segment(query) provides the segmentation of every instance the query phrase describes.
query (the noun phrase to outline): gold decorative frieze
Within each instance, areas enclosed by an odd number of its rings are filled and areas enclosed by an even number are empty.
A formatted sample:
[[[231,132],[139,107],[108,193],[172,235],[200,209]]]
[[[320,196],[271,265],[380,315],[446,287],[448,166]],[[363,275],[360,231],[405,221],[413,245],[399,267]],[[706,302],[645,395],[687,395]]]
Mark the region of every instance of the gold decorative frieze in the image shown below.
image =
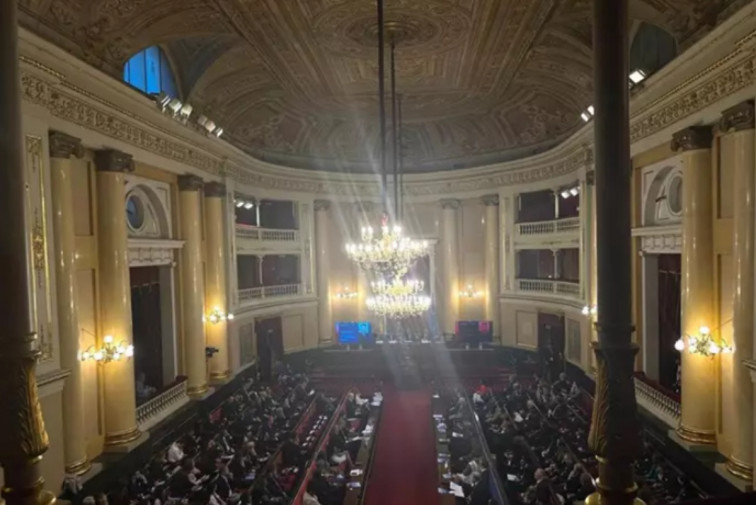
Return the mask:
[[[31,268],[30,305],[32,309],[32,324],[38,335],[40,361],[44,362],[53,359],[52,331],[53,327],[51,274],[49,263],[49,231],[47,219],[46,171],[44,161],[44,143],[41,137],[27,134],[25,138],[27,207],[30,261]]]

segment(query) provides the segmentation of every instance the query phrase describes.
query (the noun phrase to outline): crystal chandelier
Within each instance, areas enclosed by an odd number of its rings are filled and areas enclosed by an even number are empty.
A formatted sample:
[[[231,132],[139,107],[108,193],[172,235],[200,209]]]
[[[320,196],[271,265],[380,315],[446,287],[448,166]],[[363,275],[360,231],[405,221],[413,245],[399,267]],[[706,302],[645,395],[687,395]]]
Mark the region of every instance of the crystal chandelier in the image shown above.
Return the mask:
[[[431,304],[430,296],[423,294],[398,295],[384,294],[379,294],[368,297],[366,302],[368,309],[378,315],[394,319],[400,319],[420,315],[429,309]]]
[[[378,295],[403,296],[417,295],[422,293],[424,288],[424,282],[419,280],[395,278],[392,282],[386,282],[385,280],[375,281],[371,283],[371,290],[373,294]]]
[[[384,216],[379,235],[375,234],[373,228],[368,226],[361,229],[361,241],[357,243],[350,243],[346,245],[347,256],[365,270],[381,274],[392,274],[399,275],[405,272],[416,259],[429,253],[429,242],[424,240],[418,240],[403,236],[401,225],[388,226],[388,217]]]

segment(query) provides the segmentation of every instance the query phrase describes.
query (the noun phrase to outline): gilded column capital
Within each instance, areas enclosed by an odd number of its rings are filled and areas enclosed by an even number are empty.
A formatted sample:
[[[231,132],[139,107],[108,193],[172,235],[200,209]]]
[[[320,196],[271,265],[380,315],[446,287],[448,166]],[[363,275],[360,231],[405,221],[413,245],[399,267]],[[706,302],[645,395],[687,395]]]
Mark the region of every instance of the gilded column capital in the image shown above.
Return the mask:
[[[226,187],[224,183],[214,182],[208,182],[204,184],[204,193],[206,197],[222,198],[226,196]]]
[[[461,204],[460,200],[456,199],[442,199],[440,202],[442,209],[449,209],[454,210],[458,209],[461,205]]]
[[[676,152],[681,151],[687,151],[705,149],[710,149],[712,144],[713,134],[711,126],[692,126],[673,134],[671,145],[671,149]]]
[[[331,203],[330,201],[326,200],[319,199],[314,201],[314,209],[316,212],[319,211],[327,211],[330,209]]]
[[[484,195],[481,199],[482,203],[486,206],[498,206],[499,204],[499,195],[497,194],[491,194],[489,195]]]
[[[51,130],[49,133],[49,150],[51,158],[60,158],[67,159],[73,156],[81,159],[84,155],[84,149],[80,139],[62,132]]]
[[[103,150],[99,150],[95,152],[95,164],[97,171],[106,172],[133,172],[135,168],[132,155],[113,149],[107,149]]]
[[[719,123],[720,131],[723,133],[746,130],[755,128],[754,100],[747,100],[722,112],[722,116]]]
[[[591,186],[595,185],[595,170],[590,170],[586,172],[586,178],[585,176],[586,185]]]
[[[180,191],[198,191],[202,189],[204,185],[204,182],[201,177],[195,175],[187,174],[178,177],[178,186]]]

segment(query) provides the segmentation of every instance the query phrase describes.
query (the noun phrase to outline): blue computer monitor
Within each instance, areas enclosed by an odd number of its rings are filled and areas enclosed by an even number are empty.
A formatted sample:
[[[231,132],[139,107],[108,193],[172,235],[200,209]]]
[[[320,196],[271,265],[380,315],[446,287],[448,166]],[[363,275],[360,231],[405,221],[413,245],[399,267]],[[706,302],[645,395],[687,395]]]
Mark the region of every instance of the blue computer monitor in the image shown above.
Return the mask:
[[[372,332],[371,323],[366,321],[359,322],[337,322],[335,326],[338,343],[342,345],[356,345],[362,343],[369,342],[371,338]]]

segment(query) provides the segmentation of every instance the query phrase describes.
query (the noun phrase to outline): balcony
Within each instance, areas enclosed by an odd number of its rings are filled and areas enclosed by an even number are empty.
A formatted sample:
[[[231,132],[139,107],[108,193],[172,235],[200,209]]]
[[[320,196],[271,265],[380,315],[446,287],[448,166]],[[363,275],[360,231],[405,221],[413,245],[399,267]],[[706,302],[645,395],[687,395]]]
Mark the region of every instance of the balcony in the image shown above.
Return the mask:
[[[259,241],[276,242],[299,242],[299,230],[280,229],[264,228],[241,224],[237,223],[235,226],[237,238]]]
[[[579,299],[581,295],[581,288],[579,283],[575,282],[535,279],[517,279],[517,291],[531,294],[563,297]]]
[[[298,296],[303,293],[303,289],[302,284],[288,284],[281,285],[257,287],[245,289],[240,289],[238,295],[240,304],[247,304],[252,303],[258,300]]]
[[[162,392],[137,407],[137,421],[139,429],[143,431],[147,430],[159,423],[188,402],[189,398],[187,394],[187,384],[185,379],[169,387]]]
[[[517,235],[521,237],[528,237],[577,232],[580,230],[580,221],[579,217],[561,219],[546,221],[521,223],[517,224]]]
[[[637,374],[634,378],[636,398],[638,405],[644,408],[664,422],[671,428],[676,429],[679,424],[681,413],[681,408],[678,396],[647,378],[642,374]]]

